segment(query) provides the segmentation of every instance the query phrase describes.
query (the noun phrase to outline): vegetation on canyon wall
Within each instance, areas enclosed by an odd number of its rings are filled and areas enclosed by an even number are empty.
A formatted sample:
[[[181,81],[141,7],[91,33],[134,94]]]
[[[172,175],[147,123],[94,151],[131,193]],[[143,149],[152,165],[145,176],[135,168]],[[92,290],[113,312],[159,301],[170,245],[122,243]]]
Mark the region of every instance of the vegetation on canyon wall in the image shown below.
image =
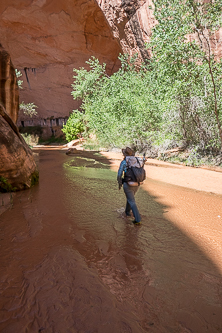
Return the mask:
[[[12,192],[16,191],[16,187],[14,187],[9,183],[7,179],[1,176],[0,177],[0,193]]]
[[[87,63],[90,68],[89,72],[84,68],[74,70],[73,98],[82,100],[81,110],[83,118],[82,122],[85,127],[85,136],[94,133],[101,146],[120,147],[127,144],[133,146],[140,150],[149,150],[151,155],[155,156],[166,150],[180,146],[189,147],[190,151],[191,164],[200,159],[201,155],[217,155],[221,153],[222,139],[221,123],[222,119],[222,61],[216,58],[217,43],[216,34],[222,25],[221,20],[222,4],[220,0],[207,3],[203,1],[187,0],[182,3],[178,0],[156,0],[154,14],[158,24],[154,27],[150,44],[146,46],[152,51],[152,58],[138,69],[134,58],[130,59],[126,56],[121,56],[121,68],[109,78],[106,73],[106,64],[101,65],[97,59],[91,58]],[[221,157],[216,164],[222,164]],[[64,132],[69,133],[68,126]]]
[[[14,186],[15,187],[13,187],[8,179],[2,176],[0,176],[0,193],[14,192],[19,190],[18,189],[18,188]],[[34,171],[31,176],[31,183],[30,185],[31,187],[37,184],[38,184],[39,180],[39,173],[38,171]],[[25,182],[24,184],[22,184],[23,189],[29,188]]]
[[[33,115],[37,115],[36,107],[37,108],[38,108],[33,102],[29,103],[24,103],[26,102],[22,101],[19,106],[19,110],[23,112],[24,114],[29,116],[32,117]],[[17,82],[20,90],[22,87],[23,81],[19,79],[22,75],[22,73],[16,69],[15,72],[16,72]]]

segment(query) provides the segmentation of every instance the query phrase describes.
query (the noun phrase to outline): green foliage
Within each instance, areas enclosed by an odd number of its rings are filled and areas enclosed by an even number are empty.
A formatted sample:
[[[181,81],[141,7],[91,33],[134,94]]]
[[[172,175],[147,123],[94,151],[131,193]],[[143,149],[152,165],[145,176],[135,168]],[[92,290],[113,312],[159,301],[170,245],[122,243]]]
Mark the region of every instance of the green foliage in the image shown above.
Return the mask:
[[[18,78],[22,76],[22,73],[16,69],[15,70],[15,71],[17,79],[18,86],[21,90],[22,88],[23,80],[18,80]]]
[[[22,136],[27,144],[31,147],[32,147],[38,144],[40,140],[41,134],[42,136],[42,131],[43,131],[41,126],[39,125],[35,126],[33,126],[19,127],[19,131]]]
[[[81,136],[85,129],[84,120],[84,116],[81,112],[77,110],[73,110],[67,122],[63,127],[62,130],[64,134],[65,132],[66,138],[66,139],[68,142],[73,140]]]
[[[72,83],[73,90],[74,89],[71,94],[72,95],[74,99],[79,99],[84,100],[84,98],[89,97],[89,98],[93,96],[96,90],[100,90],[103,84],[103,80],[106,76],[106,72],[105,70],[106,64],[100,65],[99,60],[94,57],[85,62],[89,66],[90,70],[88,71],[84,68],[83,67],[78,70],[79,69],[73,69],[73,71],[77,74],[72,77],[76,80],[75,81],[73,85]]]
[[[33,103],[29,103],[25,104],[23,100],[22,102],[19,106],[20,110],[22,110],[24,114],[29,116],[32,117],[33,115],[37,115],[38,114],[36,110],[36,108],[39,108]]]
[[[39,182],[39,173],[40,172],[36,171],[32,174],[31,179],[31,187],[35,185]]]
[[[84,68],[76,71],[75,80],[73,86],[74,90],[72,94],[77,100],[83,98],[83,102],[81,107],[85,114],[85,119],[88,123],[89,128],[96,136],[103,145],[117,146],[130,143],[133,144],[135,137],[141,140],[146,139],[147,132],[157,130],[160,115],[158,108],[158,103],[155,102],[155,97],[151,94],[146,93],[150,88],[151,92],[155,89],[151,77],[146,77],[144,70],[137,71],[134,63],[136,59],[131,59],[131,63],[127,63],[127,57],[121,57],[122,65],[118,72],[109,77],[105,72],[105,65],[100,65],[97,59],[92,58],[88,63],[91,69],[88,73]]]
[[[22,136],[29,147],[32,147],[38,144],[39,140],[39,136],[37,135],[24,133],[24,134],[21,133]]]
[[[46,139],[44,139],[40,137],[38,143],[43,145],[63,145],[67,143],[67,139],[66,141],[63,137],[58,137],[52,136]]]
[[[120,147],[124,145],[139,146],[143,149],[166,150],[180,145],[195,146],[200,150],[207,152],[217,152],[221,149],[222,135],[221,129],[222,113],[222,64],[215,56],[212,45],[219,42],[215,37],[221,24],[222,0],[216,0],[207,3],[203,0],[154,0],[155,7],[154,14],[158,22],[153,31],[151,41],[147,47],[151,49],[152,59],[138,68],[135,57],[130,59],[127,55],[119,57],[121,61],[121,68],[115,73],[109,77],[106,73],[106,66],[93,57],[87,63],[89,70],[83,68],[75,69],[72,98],[82,100],[81,110],[84,115],[84,120],[87,124],[87,134],[95,136],[99,144],[105,146]],[[198,159],[198,154],[193,154],[193,160]]]
[[[39,108],[33,103],[29,103],[25,104],[24,101],[22,101],[19,106],[19,110],[21,110],[24,114],[29,116],[31,117],[38,114],[36,110],[36,108]],[[15,68],[16,78],[17,76],[17,81],[19,89],[24,89],[22,88],[23,80],[18,80],[18,78],[22,76],[22,73],[16,69]]]
[[[83,143],[83,145],[84,149],[89,150],[97,151],[101,151],[104,147],[101,147],[98,141],[94,138],[87,138]]]
[[[62,137],[58,137],[52,136],[46,139],[40,137],[38,143],[40,145],[59,145],[57,146],[63,145],[67,143],[67,140]]]
[[[7,179],[1,176],[0,177],[0,192],[4,193],[8,192],[12,192],[16,191],[16,187],[14,187],[9,183]]]
[[[210,139],[215,136],[214,145],[221,145],[222,139],[221,125],[222,117],[222,63],[215,56],[212,46],[216,49],[216,44],[220,42],[216,38],[216,33],[219,29],[221,25],[221,16],[222,4],[221,0],[217,0],[207,3],[201,0],[186,0],[182,2],[179,0],[154,0],[155,8],[154,14],[158,22],[153,31],[152,42],[147,46],[151,48],[153,56],[152,61],[152,65],[157,75],[157,79],[160,83],[160,89],[164,92],[172,95],[172,97],[177,103],[177,111],[180,122],[180,131],[187,142],[202,140],[204,144],[209,143]],[[199,134],[194,139],[192,134],[194,127],[197,128]],[[192,123],[192,128],[188,127]]]

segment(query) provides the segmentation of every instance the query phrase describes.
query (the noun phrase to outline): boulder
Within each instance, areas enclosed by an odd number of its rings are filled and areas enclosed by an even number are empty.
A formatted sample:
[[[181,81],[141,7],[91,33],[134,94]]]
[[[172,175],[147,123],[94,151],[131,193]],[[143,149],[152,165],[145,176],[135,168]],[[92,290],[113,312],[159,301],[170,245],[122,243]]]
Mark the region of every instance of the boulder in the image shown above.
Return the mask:
[[[78,150],[75,148],[69,148],[66,153],[66,155],[70,155],[75,154],[73,155],[78,154],[83,152],[79,150]]]
[[[19,134],[17,126],[15,124],[6,112],[4,106],[0,103],[0,192],[6,192],[27,189],[25,188],[29,188],[37,182],[38,182],[38,172],[37,168],[31,149],[27,145],[21,135]]]

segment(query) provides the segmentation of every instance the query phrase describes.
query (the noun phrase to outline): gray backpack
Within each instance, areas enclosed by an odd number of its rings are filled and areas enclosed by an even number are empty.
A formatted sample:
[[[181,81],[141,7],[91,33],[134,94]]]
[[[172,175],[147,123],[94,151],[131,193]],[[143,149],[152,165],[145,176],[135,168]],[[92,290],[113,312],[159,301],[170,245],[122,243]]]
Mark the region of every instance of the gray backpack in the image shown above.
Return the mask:
[[[125,173],[124,178],[124,182],[128,182],[130,181],[134,182],[138,182],[139,186],[146,178],[146,173],[144,167],[144,165],[141,166],[141,164],[138,158],[137,157],[133,157],[137,160],[137,165],[135,166],[129,164],[131,163],[127,163],[127,171]],[[127,160],[125,161],[127,162]]]

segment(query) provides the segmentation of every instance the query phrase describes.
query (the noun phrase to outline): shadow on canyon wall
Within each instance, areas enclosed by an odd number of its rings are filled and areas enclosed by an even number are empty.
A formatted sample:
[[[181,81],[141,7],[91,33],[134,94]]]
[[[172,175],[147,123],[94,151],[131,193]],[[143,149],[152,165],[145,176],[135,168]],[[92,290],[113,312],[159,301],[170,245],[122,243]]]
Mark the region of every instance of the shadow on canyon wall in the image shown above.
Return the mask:
[[[16,194],[10,209],[0,216],[2,254],[1,259],[1,312],[0,329],[2,333],[19,332],[55,332],[59,333],[76,332],[126,333],[131,332],[174,333],[178,332],[213,333],[222,331],[221,306],[222,277],[219,269],[199,247],[184,233],[165,217],[165,212],[172,207],[158,203],[157,198],[141,188],[137,196],[138,205],[142,215],[142,224],[139,228],[123,217],[125,198],[123,191],[119,191],[116,180],[116,172],[110,169],[110,161],[96,152],[82,152],[74,156],[67,156],[64,151],[39,151],[38,160],[40,175],[40,183],[35,187]],[[173,186],[164,184],[168,186],[173,190]]]

